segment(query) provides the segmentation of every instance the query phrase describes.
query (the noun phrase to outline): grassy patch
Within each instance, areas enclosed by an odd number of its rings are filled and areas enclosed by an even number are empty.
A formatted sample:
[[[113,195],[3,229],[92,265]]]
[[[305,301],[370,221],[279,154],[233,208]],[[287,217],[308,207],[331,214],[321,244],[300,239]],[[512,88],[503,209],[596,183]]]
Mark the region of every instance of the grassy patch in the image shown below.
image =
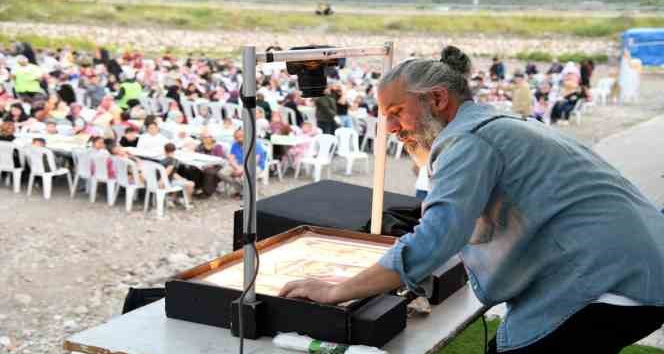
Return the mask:
[[[282,32],[322,28],[333,33],[351,32],[370,33],[383,33],[392,31],[459,34],[471,33],[506,34],[537,36],[547,33],[594,37],[614,36],[628,28],[638,26],[664,26],[664,17],[632,17],[622,16],[613,18],[542,15],[503,15],[499,16],[489,13],[385,15],[379,14],[338,14],[328,17],[319,17],[310,12],[247,11],[226,6],[222,3],[177,3],[161,4],[139,3],[113,4],[97,2],[83,2],[48,0],[3,0],[0,4],[0,21],[29,21],[59,23],[107,24],[137,26],[161,26],[175,28],[200,29],[248,30],[257,29]]]
[[[570,61],[578,63],[585,59],[590,59],[596,63],[606,63],[609,57],[605,54],[592,54],[577,52],[567,53],[563,53],[555,55],[548,52],[535,51],[531,52],[518,52],[515,57],[520,60],[527,61],[546,62],[550,62],[557,57],[560,62],[568,62]]]
[[[479,354],[483,353],[484,347],[484,331],[481,319],[472,324],[449,345],[439,352],[439,354]],[[656,348],[641,346],[630,346],[622,351],[621,354],[664,354],[664,351]],[[500,323],[499,319],[491,321],[487,321],[489,335],[489,339],[493,338]]]
[[[27,35],[9,36],[0,34],[0,46],[7,47],[12,43],[17,41],[24,42],[28,42],[35,48],[43,48],[54,49],[69,46],[74,50],[91,51],[97,46],[93,42],[83,38],[68,37],[66,38],[57,38],[45,37],[34,35]]]
[[[74,50],[91,53],[97,46],[94,42],[83,38],[70,37],[64,38],[55,38],[30,35],[8,36],[0,33],[0,48],[4,47],[8,47],[13,43],[18,41],[30,43],[35,49],[47,49],[52,50],[68,46]],[[207,50],[198,50],[193,53],[189,47],[188,49],[185,43],[180,46],[173,46],[168,48],[162,52],[156,52],[147,48],[130,48],[126,47],[120,48],[113,46],[107,45],[106,48],[112,51],[123,50],[139,50],[150,56],[157,56],[162,55],[166,52],[173,54],[179,57],[187,56],[191,54],[195,56],[202,55],[213,58],[239,57],[240,53],[239,50],[229,51]]]

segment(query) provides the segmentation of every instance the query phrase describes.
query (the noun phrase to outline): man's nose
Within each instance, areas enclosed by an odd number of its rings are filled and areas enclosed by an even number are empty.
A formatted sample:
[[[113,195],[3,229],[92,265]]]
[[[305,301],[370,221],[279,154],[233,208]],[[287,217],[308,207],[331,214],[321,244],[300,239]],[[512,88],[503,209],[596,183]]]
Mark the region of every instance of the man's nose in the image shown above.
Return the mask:
[[[401,126],[396,119],[390,118],[388,116],[387,121],[387,129],[388,133],[394,134],[398,135],[401,130]]]

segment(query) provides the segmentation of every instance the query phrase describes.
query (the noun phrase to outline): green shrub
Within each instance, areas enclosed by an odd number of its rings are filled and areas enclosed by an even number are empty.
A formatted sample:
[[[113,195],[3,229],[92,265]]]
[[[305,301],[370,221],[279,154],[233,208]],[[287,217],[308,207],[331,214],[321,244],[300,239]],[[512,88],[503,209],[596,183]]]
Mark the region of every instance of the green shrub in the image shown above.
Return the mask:
[[[606,63],[608,60],[608,55],[604,54],[593,54],[576,52],[568,53],[563,53],[555,55],[553,53],[537,51],[531,52],[520,52],[515,55],[515,58],[521,60],[526,61],[547,62],[551,62],[554,58],[558,58],[559,61],[563,63],[571,61],[578,63],[586,59],[590,59],[597,63]]]
[[[547,62],[551,62],[553,60],[553,56],[550,53],[538,51],[533,51],[535,52],[520,52],[516,54],[516,58],[520,60],[527,61]]]
[[[565,53],[558,55],[559,61],[563,63],[571,61],[578,63],[584,60],[588,59],[592,60],[596,63],[606,63],[608,60],[608,55],[604,54],[593,54],[574,52],[576,53]]]

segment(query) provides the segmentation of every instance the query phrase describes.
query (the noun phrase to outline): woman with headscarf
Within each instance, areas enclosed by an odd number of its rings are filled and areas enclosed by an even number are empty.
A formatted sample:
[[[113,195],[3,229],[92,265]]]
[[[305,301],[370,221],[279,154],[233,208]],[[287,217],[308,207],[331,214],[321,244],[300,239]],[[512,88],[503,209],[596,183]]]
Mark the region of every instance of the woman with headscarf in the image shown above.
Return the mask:
[[[16,56],[21,55],[25,56],[28,60],[29,63],[36,65],[38,65],[34,51],[30,44],[26,42],[18,42],[14,44],[14,51]]]
[[[20,103],[13,103],[10,107],[4,121],[9,121],[15,123],[21,123],[25,122],[29,119],[29,115],[25,111],[24,106]]]
[[[105,48],[99,47],[101,48],[97,48],[93,62],[95,65],[100,64],[104,65],[108,73],[113,75],[118,79],[123,72],[121,67],[115,59],[110,58],[109,52]]]
[[[570,116],[577,104],[579,100],[584,100],[587,96],[584,87],[580,85],[580,75],[574,71],[563,72],[563,78],[561,91],[559,100],[553,105],[550,118],[552,124],[556,124],[559,119],[564,125],[568,125]]]
[[[296,93],[294,92],[290,92],[292,93],[287,94],[284,100],[283,106],[292,109],[295,113],[297,125],[299,127],[301,127],[304,120],[302,113],[299,111],[298,106],[296,100]]]

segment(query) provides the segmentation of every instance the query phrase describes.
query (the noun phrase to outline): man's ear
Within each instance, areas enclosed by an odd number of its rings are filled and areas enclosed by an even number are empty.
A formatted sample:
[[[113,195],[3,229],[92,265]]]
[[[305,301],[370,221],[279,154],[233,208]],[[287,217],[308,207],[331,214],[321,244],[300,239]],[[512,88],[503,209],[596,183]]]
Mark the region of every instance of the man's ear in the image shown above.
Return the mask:
[[[436,111],[444,111],[447,107],[449,103],[449,90],[444,87],[439,87],[432,91],[431,92],[433,99],[433,106]]]

